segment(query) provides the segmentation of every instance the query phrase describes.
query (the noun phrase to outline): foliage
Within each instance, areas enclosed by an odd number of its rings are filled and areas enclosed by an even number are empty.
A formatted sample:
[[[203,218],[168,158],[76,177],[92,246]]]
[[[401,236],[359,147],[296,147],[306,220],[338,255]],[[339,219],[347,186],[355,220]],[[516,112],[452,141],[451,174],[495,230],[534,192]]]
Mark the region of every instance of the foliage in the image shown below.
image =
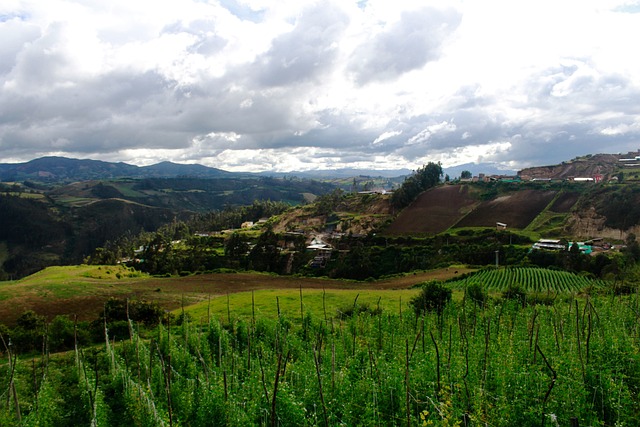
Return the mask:
[[[590,278],[586,276],[578,275],[566,271],[526,267],[511,267],[499,269],[484,269],[461,280],[453,281],[449,284],[453,287],[467,287],[473,284],[478,284],[489,290],[502,291],[514,286],[522,287],[524,291],[537,292],[577,292],[589,287],[604,287],[608,284],[604,281]]]
[[[467,297],[476,304],[482,307],[486,304],[488,298],[487,294],[481,285],[477,283],[472,283],[466,287],[465,292],[465,296]]]
[[[110,330],[104,331],[102,345],[52,357],[39,357],[0,365],[0,389],[6,393],[0,403],[0,420],[3,425],[106,425],[115,426],[224,425],[489,425],[493,426],[568,425],[573,417],[582,425],[640,425],[640,353],[637,338],[639,300],[632,296],[614,299],[603,297],[557,301],[552,305],[520,308],[499,301],[483,310],[470,309],[468,302],[448,303],[442,312],[423,312],[418,317],[412,310],[386,309],[377,317],[364,312],[339,320],[306,311],[303,322],[283,315],[270,318],[262,316],[232,317],[223,322],[213,317],[203,322],[190,322],[187,315],[180,326],[160,326],[150,339],[141,339],[133,323],[125,339],[114,340]]]
[[[527,296],[526,291],[519,286],[514,284],[511,284],[504,289],[502,293],[502,298],[505,300],[511,300],[519,302],[523,307],[525,303]]]
[[[420,294],[413,298],[410,303],[417,315],[420,315],[424,312],[436,312],[440,314],[443,312],[447,304],[451,301],[452,295],[452,290],[436,282],[431,281],[424,284],[422,287]]]
[[[394,190],[392,198],[392,204],[397,208],[402,208],[407,206],[422,192],[437,185],[442,177],[443,173],[440,163],[429,162],[428,164],[420,168],[413,174],[408,177],[398,189]]]
[[[156,302],[152,302],[141,300],[132,300],[115,298],[111,298],[105,302],[103,317],[107,323],[118,321],[126,321],[131,320],[135,322],[141,322],[148,326],[155,326],[163,319],[165,311]]]

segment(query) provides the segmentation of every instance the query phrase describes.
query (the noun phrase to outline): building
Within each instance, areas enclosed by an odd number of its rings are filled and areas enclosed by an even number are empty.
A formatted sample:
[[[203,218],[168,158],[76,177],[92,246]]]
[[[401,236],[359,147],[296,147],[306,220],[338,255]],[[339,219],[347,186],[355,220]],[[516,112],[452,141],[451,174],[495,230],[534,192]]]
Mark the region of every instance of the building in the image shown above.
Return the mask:
[[[561,242],[561,240],[551,239],[540,239],[535,243],[533,244],[532,249],[541,250],[539,249],[550,250],[563,250],[567,248]]]

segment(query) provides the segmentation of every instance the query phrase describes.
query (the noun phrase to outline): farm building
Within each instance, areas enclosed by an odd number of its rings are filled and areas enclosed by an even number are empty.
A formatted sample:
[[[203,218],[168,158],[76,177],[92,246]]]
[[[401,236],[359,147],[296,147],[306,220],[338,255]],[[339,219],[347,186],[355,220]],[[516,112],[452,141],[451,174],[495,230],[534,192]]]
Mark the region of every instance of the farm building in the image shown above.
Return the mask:
[[[541,249],[550,250],[564,250],[566,247],[562,244],[560,240],[552,239],[541,239],[534,243],[532,248],[537,250]]]

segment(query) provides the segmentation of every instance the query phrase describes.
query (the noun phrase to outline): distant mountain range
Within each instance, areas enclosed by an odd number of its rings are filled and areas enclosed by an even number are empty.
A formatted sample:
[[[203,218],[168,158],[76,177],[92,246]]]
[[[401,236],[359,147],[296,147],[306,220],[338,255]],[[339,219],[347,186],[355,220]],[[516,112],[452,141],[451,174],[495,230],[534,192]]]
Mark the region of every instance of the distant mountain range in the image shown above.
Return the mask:
[[[180,164],[169,162],[162,162],[154,165],[141,167],[120,162],[118,163],[84,159],[75,159],[51,156],[35,159],[25,163],[6,164],[0,164],[0,181],[17,181],[30,180],[60,182],[125,178],[165,178],[181,176],[204,178],[213,178],[236,177],[249,174],[238,174],[200,165]]]
[[[320,180],[333,179],[341,179],[353,177],[374,177],[395,178],[409,175],[413,172],[407,168],[381,170],[348,168],[332,170],[320,170],[285,172],[264,172],[256,174],[245,172],[231,172],[198,164],[180,164],[167,161],[148,166],[137,166],[120,162],[106,162],[106,161],[49,156],[36,159],[22,163],[0,163],[0,181],[22,181],[29,180],[49,182],[69,182],[91,180],[100,180],[124,178],[166,178],[183,177],[206,178],[234,178],[264,176],[277,177],[295,177]],[[442,169],[444,173],[453,178],[458,177],[462,171],[467,170],[476,176],[478,173],[512,175],[516,171],[499,169],[499,165],[488,163],[479,164],[470,163]]]

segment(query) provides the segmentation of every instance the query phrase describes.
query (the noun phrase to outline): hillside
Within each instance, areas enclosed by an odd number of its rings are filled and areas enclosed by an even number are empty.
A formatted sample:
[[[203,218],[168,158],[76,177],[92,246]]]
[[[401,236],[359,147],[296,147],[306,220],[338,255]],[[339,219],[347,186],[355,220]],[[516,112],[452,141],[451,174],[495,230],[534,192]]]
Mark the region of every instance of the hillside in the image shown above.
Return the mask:
[[[603,237],[611,239],[624,240],[627,233],[640,233],[640,187],[636,184],[624,184],[602,185],[571,183],[559,183],[552,185],[545,183],[511,184],[496,183],[443,185],[422,193],[412,204],[400,212],[383,233],[390,235],[433,235],[460,228],[471,227],[496,227],[496,222],[506,224],[508,229],[532,231],[548,237],[566,237],[587,238]]]
[[[619,159],[632,158],[640,154],[640,153],[629,153],[625,154],[598,154],[579,157],[569,161],[556,165],[545,166],[526,168],[517,173],[523,180],[540,179],[569,179],[577,177],[592,177],[596,175],[602,175],[604,179],[608,179],[624,170],[625,166]]]
[[[297,205],[334,189],[331,184],[308,180],[259,177],[240,177],[234,175],[228,178],[203,178],[191,177],[97,180],[83,181],[59,185],[24,182],[0,183],[0,280],[7,278],[18,278],[47,266],[80,262],[97,248],[122,237],[156,230],[162,225],[212,211],[221,211],[230,207],[250,205],[256,200],[267,200]],[[105,166],[99,162],[98,168]]]
[[[375,194],[364,194],[352,193],[336,200],[323,210],[319,204],[322,200],[310,205],[298,207],[283,214],[274,219],[274,231],[279,233],[288,232],[299,232],[307,234],[322,233],[338,233],[360,235],[364,235],[381,228],[393,218],[389,195]]]

